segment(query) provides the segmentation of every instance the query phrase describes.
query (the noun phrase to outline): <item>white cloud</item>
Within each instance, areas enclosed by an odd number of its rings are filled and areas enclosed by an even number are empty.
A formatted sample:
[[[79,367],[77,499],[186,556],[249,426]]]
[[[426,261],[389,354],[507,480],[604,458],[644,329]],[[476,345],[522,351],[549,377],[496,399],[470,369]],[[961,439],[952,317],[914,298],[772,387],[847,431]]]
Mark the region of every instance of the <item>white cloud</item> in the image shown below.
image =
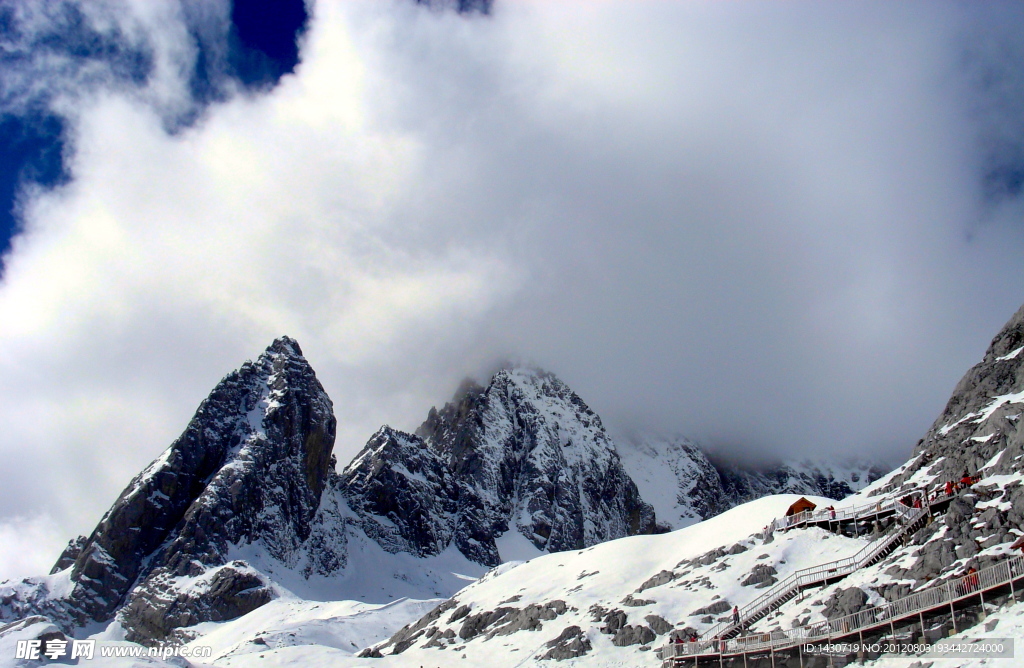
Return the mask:
[[[69,539],[63,535],[63,527],[48,516],[38,516],[30,518],[20,517],[7,518],[0,523],[0,544],[3,548],[0,552],[0,574],[12,574],[39,575],[47,573],[63,550]]]
[[[179,73],[192,52],[169,6],[135,5],[135,26],[159,46],[160,74],[146,91],[127,93],[110,88],[74,98],[76,150],[69,186],[32,197],[0,287],[0,505],[10,518],[46,513],[68,538],[91,527],[129,479],[176,436],[216,381],[282,333],[297,337],[333,398],[339,419],[338,459],[350,458],[380,423],[411,428],[462,379],[508,355],[540,363],[561,374],[615,427],[641,422],[755,448],[789,453],[910,450],[963,372],[1021,299],[1020,226],[985,227],[967,244],[964,232],[980,213],[968,78],[957,71],[957,8],[688,5],[673,3],[499,3],[492,18],[433,11],[410,3],[319,3],[304,46],[302,65],[270,94],[237,96],[210,108],[196,126],[169,137],[161,116],[186,104]],[[28,561],[7,561],[0,576],[23,574]],[[57,554],[35,560],[47,569]]]

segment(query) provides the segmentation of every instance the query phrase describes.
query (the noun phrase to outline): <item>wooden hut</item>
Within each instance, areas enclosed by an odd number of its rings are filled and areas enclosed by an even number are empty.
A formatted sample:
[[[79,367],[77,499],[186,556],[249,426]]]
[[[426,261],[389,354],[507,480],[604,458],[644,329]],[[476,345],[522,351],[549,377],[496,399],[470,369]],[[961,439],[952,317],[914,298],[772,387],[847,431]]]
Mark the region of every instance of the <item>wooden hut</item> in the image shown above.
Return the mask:
[[[816,504],[803,497],[801,497],[789,507],[786,513],[786,516],[792,516],[807,511],[812,511],[816,508]]]

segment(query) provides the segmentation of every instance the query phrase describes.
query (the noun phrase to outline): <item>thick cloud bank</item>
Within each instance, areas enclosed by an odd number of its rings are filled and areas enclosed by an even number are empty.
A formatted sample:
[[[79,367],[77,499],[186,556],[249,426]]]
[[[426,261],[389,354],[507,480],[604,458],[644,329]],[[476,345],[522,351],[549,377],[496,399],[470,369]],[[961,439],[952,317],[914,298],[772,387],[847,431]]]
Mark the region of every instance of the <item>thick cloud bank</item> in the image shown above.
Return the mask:
[[[118,2],[121,33],[153,68],[146,84],[73,86],[40,63],[35,86],[53,79],[52,109],[69,123],[69,182],[52,191],[23,194],[23,233],[15,237],[0,286],[0,535],[18,554],[0,559],[1,577],[48,569],[65,539],[90,528],[133,474],[174,439],[215,381],[283,333],[297,338],[336,404],[339,458],[347,461],[380,423],[411,429],[467,375],[482,375],[507,358],[537,364],[558,373],[619,431],[642,426],[691,434],[732,453],[900,458],[923,433],[958,379],[1024,298],[1021,184],[1024,167],[1024,52],[1010,10],[934,4],[495,3],[489,16],[406,2],[318,2],[312,7],[295,70],[270,90],[227,93],[184,129],[167,122],[194,103],[187,73],[195,70],[196,4]]]

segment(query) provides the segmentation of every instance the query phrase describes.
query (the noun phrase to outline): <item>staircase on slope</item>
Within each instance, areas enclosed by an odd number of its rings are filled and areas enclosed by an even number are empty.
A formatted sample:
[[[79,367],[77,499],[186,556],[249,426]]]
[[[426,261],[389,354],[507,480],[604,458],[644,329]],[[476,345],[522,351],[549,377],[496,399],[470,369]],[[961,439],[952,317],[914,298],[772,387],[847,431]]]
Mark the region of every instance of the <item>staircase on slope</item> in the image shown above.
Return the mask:
[[[763,618],[799,594],[803,590],[836,582],[846,577],[857,570],[876,563],[895,550],[904,538],[923,526],[929,515],[929,507],[911,508],[897,501],[894,506],[900,519],[879,539],[866,546],[854,556],[796,571],[739,611],[740,623],[722,622],[704,634],[703,640],[730,639],[739,635],[745,627]]]

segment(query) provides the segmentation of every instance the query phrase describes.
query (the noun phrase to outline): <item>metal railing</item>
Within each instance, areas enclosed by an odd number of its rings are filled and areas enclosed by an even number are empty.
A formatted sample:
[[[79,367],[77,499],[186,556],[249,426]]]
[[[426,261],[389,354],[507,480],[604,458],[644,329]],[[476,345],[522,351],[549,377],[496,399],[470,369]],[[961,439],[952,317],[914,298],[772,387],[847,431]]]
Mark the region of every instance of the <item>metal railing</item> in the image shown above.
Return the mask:
[[[853,507],[834,509],[825,509],[803,512],[781,518],[775,521],[774,528],[787,529],[811,523],[835,522],[864,519],[895,510],[898,512],[901,505],[906,506],[895,499],[888,498]],[[936,492],[936,497],[930,499],[919,490],[908,494],[922,499],[925,504],[934,504],[942,502],[953,496],[945,494],[944,490],[940,487]]]
[[[802,589],[833,579],[845,577],[858,569],[871,564],[873,560],[906,535],[907,531],[928,513],[928,507],[922,504],[920,508],[907,507],[901,501],[893,504],[902,523],[895,523],[877,540],[865,546],[853,556],[795,571],[759,597],[739,610],[740,622],[726,621],[720,622],[702,635],[703,641],[726,635],[750,622],[763,611],[769,611],[798,593]]]
[[[839,618],[791,629],[751,634],[732,639],[715,639],[698,642],[667,645],[662,653],[664,658],[712,654],[740,654],[746,652],[787,649],[812,639],[839,638],[888,625],[895,631],[894,622],[955,603],[961,600],[982,595],[986,592],[1024,579],[1024,556],[1014,556],[976,572],[953,578],[937,580],[919,592],[913,593],[882,606],[870,608]]]
[[[898,505],[892,498],[881,501],[872,502],[860,506],[836,509],[824,509],[812,511],[805,511],[779,519],[776,526],[783,529],[793,528],[802,524],[835,521],[843,521],[854,520],[879,514],[889,512],[893,506]]]

